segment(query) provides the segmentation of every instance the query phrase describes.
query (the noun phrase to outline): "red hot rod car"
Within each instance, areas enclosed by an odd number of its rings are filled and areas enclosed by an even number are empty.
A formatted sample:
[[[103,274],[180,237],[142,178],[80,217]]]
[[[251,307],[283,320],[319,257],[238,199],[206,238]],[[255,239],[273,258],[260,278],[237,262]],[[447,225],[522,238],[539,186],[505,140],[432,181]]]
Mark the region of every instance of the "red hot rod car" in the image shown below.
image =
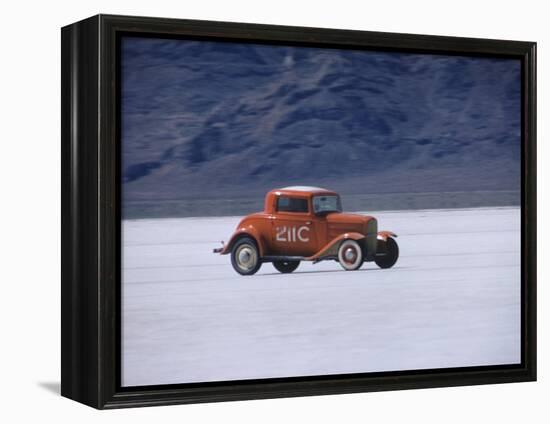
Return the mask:
[[[277,270],[283,273],[293,272],[301,261],[310,261],[335,260],[346,270],[358,270],[364,262],[374,261],[380,268],[390,268],[396,263],[399,254],[394,232],[378,231],[375,217],[342,212],[340,196],[336,192],[316,187],[295,186],[269,191],[265,198],[264,211],[248,215],[241,220],[229,241],[220,248],[214,249],[214,253],[231,254],[231,262],[236,272],[243,275],[251,275],[257,272],[263,263],[271,262]]]

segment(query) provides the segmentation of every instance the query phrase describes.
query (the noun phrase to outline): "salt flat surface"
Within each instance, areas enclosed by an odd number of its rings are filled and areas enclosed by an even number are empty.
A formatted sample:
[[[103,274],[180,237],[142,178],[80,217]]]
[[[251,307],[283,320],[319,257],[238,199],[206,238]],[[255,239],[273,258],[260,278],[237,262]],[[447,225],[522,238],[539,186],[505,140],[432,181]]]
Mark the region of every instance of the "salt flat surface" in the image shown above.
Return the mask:
[[[477,209],[410,211],[372,213],[379,221],[379,230],[391,230],[399,234],[400,258],[394,269],[381,270],[373,263],[366,263],[359,271],[345,272],[337,262],[304,263],[292,274],[281,275],[269,264],[264,264],[256,276],[242,277],[232,269],[229,257],[211,253],[222,239],[227,240],[239,221],[239,217],[131,220],[123,222],[122,385],[126,386],[403,370],[520,363],[520,208],[482,208]]]

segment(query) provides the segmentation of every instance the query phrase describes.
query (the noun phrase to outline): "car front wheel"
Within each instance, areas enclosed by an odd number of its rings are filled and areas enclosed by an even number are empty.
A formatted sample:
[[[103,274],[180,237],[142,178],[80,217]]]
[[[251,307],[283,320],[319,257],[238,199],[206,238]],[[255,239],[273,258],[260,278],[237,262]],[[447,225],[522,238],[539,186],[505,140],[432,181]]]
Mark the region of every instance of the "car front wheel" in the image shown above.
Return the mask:
[[[379,246],[381,246],[383,254],[375,256],[375,262],[380,268],[384,269],[391,268],[397,261],[399,255],[399,251],[397,243],[393,238],[387,238],[386,242],[382,241],[379,241]]]
[[[244,237],[236,241],[231,251],[231,263],[236,272],[242,275],[254,275],[260,268],[262,263],[256,243],[251,237]]]
[[[279,272],[284,273],[291,273],[295,270],[296,270],[300,263],[300,261],[273,261],[273,265]]]
[[[357,241],[348,239],[342,242],[338,250],[338,260],[341,266],[346,270],[350,271],[359,269],[363,263],[363,252],[360,245]]]

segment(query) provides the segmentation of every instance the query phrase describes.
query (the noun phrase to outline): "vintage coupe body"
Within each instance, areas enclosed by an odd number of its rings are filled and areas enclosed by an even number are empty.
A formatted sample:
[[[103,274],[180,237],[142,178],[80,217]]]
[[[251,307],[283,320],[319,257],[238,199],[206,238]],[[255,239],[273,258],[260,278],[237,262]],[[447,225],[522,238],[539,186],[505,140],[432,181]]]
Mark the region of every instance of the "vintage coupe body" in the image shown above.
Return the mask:
[[[374,261],[380,268],[390,268],[396,263],[399,253],[394,233],[387,231],[379,231],[376,218],[359,214],[343,213],[340,197],[336,192],[316,187],[293,186],[268,192],[265,198],[264,210],[244,217],[227,243],[223,243],[221,248],[214,249],[214,253],[229,254],[235,271],[242,275],[251,275],[257,272],[263,263],[271,262],[277,270],[283,273],[293,272],[302,261],[335,260],[346,270],[358,270],[364,262]]]

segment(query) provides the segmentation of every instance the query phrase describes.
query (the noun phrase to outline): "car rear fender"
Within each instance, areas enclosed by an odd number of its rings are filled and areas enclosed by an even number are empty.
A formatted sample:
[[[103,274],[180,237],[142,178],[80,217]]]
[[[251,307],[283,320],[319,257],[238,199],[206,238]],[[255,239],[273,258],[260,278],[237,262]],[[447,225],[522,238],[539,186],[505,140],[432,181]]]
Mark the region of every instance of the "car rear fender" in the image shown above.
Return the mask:
[[[239,228],[234,232],[230,239],[221,249],[218,253],[222,254],[222,255],[230,253],[233,246],[236,241],[241,238],[247,236],[255,240],[258,247],[260,256],[264,256],[265,250],[265,243],[259,231],[255,227],[251,225],[247,225]]]
[[[308,260],[314,260],[314,261],[323,259],[324,257],[333,256],[337,256],[337,251],[340,244],[343,240],[351,239],[360,242],[365,239],[365,235],[357,232],[351,232],[347,233],[343,233],[332,240],[328,243],[315,254],[305,259]]]

